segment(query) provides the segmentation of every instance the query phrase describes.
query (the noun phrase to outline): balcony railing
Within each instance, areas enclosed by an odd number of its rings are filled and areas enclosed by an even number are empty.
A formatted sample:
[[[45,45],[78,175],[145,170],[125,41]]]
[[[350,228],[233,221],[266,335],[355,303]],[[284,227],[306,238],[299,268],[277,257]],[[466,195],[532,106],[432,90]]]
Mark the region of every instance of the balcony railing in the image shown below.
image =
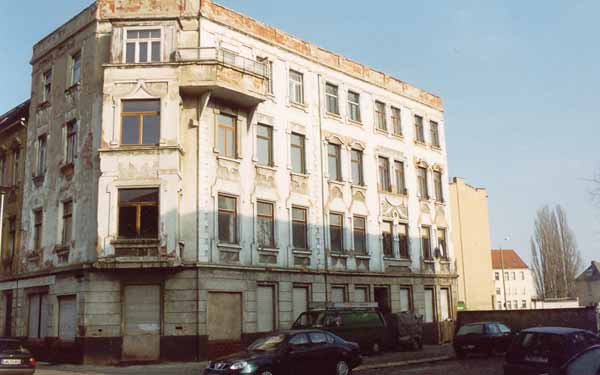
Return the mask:
[[[217,48],[179,48],[176,55],[177,61],[184,62],[198,62],[202,61],[211,62],[217,62],[235,67],[247,72],[250,72],[264,77],[268,77],[268,65],[263,62],[257,61],[241,56],[234,52],[228,50]]]

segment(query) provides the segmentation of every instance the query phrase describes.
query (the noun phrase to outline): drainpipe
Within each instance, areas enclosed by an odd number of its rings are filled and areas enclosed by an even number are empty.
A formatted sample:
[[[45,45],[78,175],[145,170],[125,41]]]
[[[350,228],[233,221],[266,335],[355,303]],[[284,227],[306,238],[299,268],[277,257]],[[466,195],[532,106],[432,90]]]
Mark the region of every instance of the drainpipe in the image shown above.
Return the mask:
[[[326,230],[325,226],[326,220],[324,190],[324,182],[325,180],[323,162],[324,164],[323,145],[322,114],[321,91],[321,82],[322,78],[321,74],[318,74],[318,86],[317,90],[318,106],[318,116],[319,138],[318,142],[320,151],[320,161],[321,179],[320,183],[321,187],[322,215],[322,225],[321,225],[323,234],[322,239],[324,254],[325,267],[324,270],[325,294],[325,302],[328,302],[329,297],[328,288],[328,274],[329,270],[328,265],[328,255],[326,243]]]
[[[2,254],[2,249],[3,229],[4,209],[4,205],[5,193],[4,189],[0,186],[0,257]]]

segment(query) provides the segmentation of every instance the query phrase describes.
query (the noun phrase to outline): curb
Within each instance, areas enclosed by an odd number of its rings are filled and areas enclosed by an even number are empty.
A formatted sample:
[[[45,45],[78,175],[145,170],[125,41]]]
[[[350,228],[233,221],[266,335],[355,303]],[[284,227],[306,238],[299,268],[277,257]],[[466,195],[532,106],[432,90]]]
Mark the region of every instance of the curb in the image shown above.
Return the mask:
[[[421,359],[392,362],[384,363],[381,364],[365,365],[360,366],[354,369],[353,372],[357,372],[375,369],[380,369],[387,368],[398,367],[416,364],[428,363],[441,361],[448,360],[454,358],[451,356],[439,356],[437,357],[433,357]]]

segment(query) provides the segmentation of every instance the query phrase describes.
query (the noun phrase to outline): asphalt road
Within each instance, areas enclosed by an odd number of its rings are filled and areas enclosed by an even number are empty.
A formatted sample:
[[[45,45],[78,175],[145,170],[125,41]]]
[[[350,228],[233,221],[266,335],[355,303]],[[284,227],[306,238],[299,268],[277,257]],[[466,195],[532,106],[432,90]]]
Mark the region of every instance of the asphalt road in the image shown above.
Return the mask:
[[[355,375],[444,375],[450,375],[454,374],[463,375],[503,375],[502,366],[504,360],[500,357],[496,358],[472,358],[462,361],[454,360],[411,366],[400,367],[384,369],[376,369],[365,371],[356,372]]]

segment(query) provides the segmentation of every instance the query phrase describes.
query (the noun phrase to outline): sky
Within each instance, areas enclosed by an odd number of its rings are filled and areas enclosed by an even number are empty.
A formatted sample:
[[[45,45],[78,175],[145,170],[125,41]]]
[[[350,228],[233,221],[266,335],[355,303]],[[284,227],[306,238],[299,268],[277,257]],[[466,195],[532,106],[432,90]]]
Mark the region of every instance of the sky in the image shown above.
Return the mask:
[[[600,260],[600,208],[591,203],[589,180],[600,166],[598,117],[600,110],[598,101],[600,49],[598,45],[600,2],[593,0],[577,1],[540,0],[522,1],[435,0],[409,1],[305,0],[301,2],[274,0],[219,0],[217,2],[299,37],[373,67],[442,97],[446,112],[445,130],[450,175],[462,177],[471,185],[488,188],[492,247],[515,248],[528,263],[531,258],[530,241],[536,210],[545,205],[561,204],[566,210],[586,266],[593,259]],[[54,1],[22,0],[18,2],[0,1],[0,45],[5,56],[0,62],[0,112],[4,112],[27,98],[30,92],[30,61],[32,45],[90,4],[91,0],[66,0]]]

